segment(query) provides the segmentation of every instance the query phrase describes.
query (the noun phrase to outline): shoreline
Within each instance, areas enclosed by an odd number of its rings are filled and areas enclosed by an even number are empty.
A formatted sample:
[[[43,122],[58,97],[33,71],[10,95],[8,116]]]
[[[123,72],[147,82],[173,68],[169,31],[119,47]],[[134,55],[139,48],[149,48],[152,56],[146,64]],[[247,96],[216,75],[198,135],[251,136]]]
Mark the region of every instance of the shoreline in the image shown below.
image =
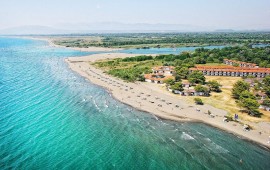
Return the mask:
[[[100,59],[115,58],[121,58],[125,57],[136,56],[135,54],[113,53],[106,53],[102,54],[98,54],[82,57],[72,57],[65,59],[70,69],[78,73],[79,75],[84,77],[91,82],[108,90],[113,98],[136,109],[153,115],[159,118],[173,121],[184,122],[191,122],[204,123],[211,126],[233,134],[237,137],[256,143],[265,148],[270,149],[270,144],[267,143],[270,135],[270,129],[266,129],[258,124],[252,124],[255,129],[248,131],[244,131],[242,124],[235,122],[223,122],[223,119],[227,112],[209,105],[203,105],[201,106],[193,104],[188,104],[186,101],[178,99],[167,94],[162,94],[161,92],[154,89],[150,89],[150,87],[143,83],[135,82],[137,83],[129,83],[104,73],[103,71],[94,67],[90,63]],[[214,118],[210,117],[207,113],[209,109],[215,116]],[[176,104],[180,106],[179,108],[174,107]],[[160,99],[167,101],[163,103]],[[162,107],[158,107],[157,104],[162,105]],[[166,104],[167,102],[171,104]]]
[[[123,83],[121,84],[126,84],[139,87],[139,89],[150,90],[152,94],[152,89],[150,89],[142,83],[127,83],[120,79],[105,74],[102,70],[94,68],[89,62],[93,62],[97,60],[113,58],[118,58],[133,57],[137,55],[145,55],[143,54],[136,54],[114,53],[102,53],[88,56],[80,57],[70,57],[65,59],[65,61],[68,65],[70,69],[94,84],[104,88],[110,93],[113,98],[135,109],[152,115],[161,119],[180,122],[186,122],[203,123],[208,125],[214,128],[217,128],[231,134],[235,135],[237,137],[259,145],[259,146],[270,150],[270,143],[267,143],[270,138],[270,122],[264,122],[260,124],[262,125],[252,123],[253,128],[255,125],[256,129],[247,132],[242,130],[242,124],[235,122],[230,122],[226,123],[222,121],[224,116],[227,115],[227,112],[209,105],[197,106],[199,105],[190,105],[185,101],[181,99],[177,99],[177,104],[181,103],[179,113],[167,112],[161,111],[158,107],[155,109],[141,107],[138,103],[126,102],[130,100],[125,100],[121,99],[122,90],[115,88],[112,89],[112,86],[101,81],[100,82],[100,77],[95,76],[95,77],[87,72],[87,69],[92,69],[98,72],[99,76],[102,76]],[[71,49],[82,51],[78,48],[70,48],[54,44],[52,40],[49,39],[49,37],[44,38],[32,37],[18,37],[20,38],[24,38],[44,41],[48,42],[49,46],[56,47]],[[155,91],[155,93],[162,96],[167,99],[175,101],[175,97],[173,100],[171,95],[161,93],[160,91]],[[210,108],[211,112],[215,114],[215,118],[211,118],[206,114],[206,110]],[[194,107],[199,108],[200,112],[195,111]],[[95,50],[90,52],[100,52]],[[169,108],[165,106],[163,109]],[[82,63],[83,67],[79,65]],[[181,109],[183,105],[185,108]],[[108,52],[107,50],[102,52]],[[266,125],[262,124],[266,123]]]
[[[44,37],[28,36],[30,37],[26,36],[15,36],[18,38],[22,38],[34,40],[44,41],[48,42],[49,46],[52,47],[60,48],[64,48],[72,50],[80,51],[85,52],[111,52],[115,51],[124,50],[121,48],[113,48],[97,47],[80,48],[78,47],[68,47],[60,45],[58,45],[53,42],[56,39],[52,37]]]

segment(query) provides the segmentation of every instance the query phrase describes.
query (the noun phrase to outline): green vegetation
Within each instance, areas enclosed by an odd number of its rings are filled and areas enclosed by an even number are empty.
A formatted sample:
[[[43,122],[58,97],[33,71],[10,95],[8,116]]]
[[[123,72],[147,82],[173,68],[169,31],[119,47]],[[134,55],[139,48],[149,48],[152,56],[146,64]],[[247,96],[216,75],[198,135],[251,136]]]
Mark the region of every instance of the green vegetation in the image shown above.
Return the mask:
[[[189,73],[189,71],[187,67],[176,67],[175,69],[176,75],[178,75],[180,79],[187,79],[187,77]]]
[[[203,103],[202,99],[198,98],[194,98],[194,100],[195,104],[199,105],[203,105]]]
[[[262,104],[263,105],[269,107],[270,107],[270,100],[269,99],[265,99]]]
[[[190,83],[195,84],[205,84],[205,78],[202,72],[198,71],[195,71],[193,72],[187,76],[187,80],[188,79]]]
[[[210,49],[199,48],[195,50],[196,51],[192,53],[186,52],[184,52],[178,55],[160,55],[155,58],[157,60],[161,60],[168,64],[169,65],[173,65],[180,68],[184,67],[188,68],[192,67],[196,64],[207,64],[216,63],[216,65],[223,63],[224,58],[247,62],[255,63],[261,67],[270,67],[270,47],[258,48],[253,48],[249,46],[237,46],[235,47],[227,47],[220,49],[214,49],[210,50]]]
[[[143,74],[149,72],[150,72],[148,67],[134,67],[136,68],[120,69],[115,69],[108,71],[108,73],[116,77],[118,77],[122,79],[130,82],[139,81],[144,81],[144,77]]]
[[[167,86],[171,86],[175,84],[175,80],[171,78],[164,80],[164,82]]]
[[[178,55],[159,55],[155,57],[145,56],[134,57],[123,59],[116,59],[104,64],[108,64],[108,66],[113,66],[119,64],[116,62],[130,62],[147,61],[151,61],[153,62],[158,61],[162,65],[171,65],[176,67],[176,72],[178,76],[182,79],[186,79],[189,73],[188,68],[192,67],[196,64],[211,64],[220,65],[225,58],[232,59],[240,61],[250,62],[255,63],[261,66],[270,67],[270,47],[260,48],[254,48],[247,46],[240,47],[228,47],[220,49],[215,49],[211,50],[202,48],[196,49],[194,53],[188,52],[184,52]]]
[[[209,87],[211,91],[217,92],[221,92],[221,88],[220,90],[221,84],[216,81],[217,80],[211,80],[213,81],[208,81],[207,84]]]
[[[246,112],[249,112],[247,113],[254,116],[258,116],[258,118],[261,114],[258,110],[258,108],[260,105],[256,99],[256,98],[253,94],[248,91],[243,91],[240,95],[239,100],[237,100],[237,104],[241,107],[245,109]]]
[[[200,85],[195,86],[194,90],[197,92],[209,93],[209,89],[206,87],[199,84]]]
[[[89,47],[93,46],[100,47],[111,47],[134,48],[146,48],[153,47],[157,48],[164,47],[194,46],[219,45],[224,45],[247,44],[266,43],[270,43],[270,33],[264,32],[237,33],[221,33],[215,32],[217,33],[142,33],[110,34],[92,34],[79,36],[72,36],[66,37],[56,38],[56,44],[61,45],[73,47]]]
[[[151,56],[138,56],[136,57],[127,57],[121,60],[123,62],[136,62],[149,60],[153,60],[153,57]]]
[[[264,78],[262,84],[259,84],[259,89],[262,88],[265,93],[268,97],[269,99],[270,97],[270,76],[268,76]]]
[[[236,99],[236,103],[242,108],[244,108],[247,113],[254,116],[260,117],[261,115],[262,114],[258,111],[258,107],[261,105],[258,102],[258,100],[262,100],[262,101],[262,105],[268,107],[270,106],[270,103],[268,91],[270,87],[270,76],[266,76],[262,81],[254,81],[254,86],[252,87],[247,83],[241,80],[236,82],[233,87],[232,92],[232,96]],[[261,95],[265,94],[264,93],[268,96],[263,100]]]
[[[250,90],[249,89],[250,84],[249,86],[249,84],[241,80],[238,81],[233,85],[232,94],[235,99],[239,99],[242,92]]]
[[[173,90],[183,91],[184,90],[181,82],[175,82],[171,87],[172,91]]]
[[[158,65],[162,65],[161,61],[154,61],[152,56],[139,56],[135,57],[130,57],[121,59],[119,58],[111,60],[102,61],[98,61],[94,63],[94,65],[105,70],[108,74],[118,77],[129,82],[140,81],[144,81],[144,74],[147,74],[152,72],[152,67]]]

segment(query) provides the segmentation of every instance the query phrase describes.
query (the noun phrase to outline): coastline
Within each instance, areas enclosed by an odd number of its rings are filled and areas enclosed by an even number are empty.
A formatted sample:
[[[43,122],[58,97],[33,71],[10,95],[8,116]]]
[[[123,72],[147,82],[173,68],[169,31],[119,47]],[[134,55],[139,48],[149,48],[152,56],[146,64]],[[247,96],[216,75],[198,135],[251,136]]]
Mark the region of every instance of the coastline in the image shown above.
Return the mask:
[[[239,123],[235,122],[229,122],[227,123],[223,122],[223,117],[228,114],[226,111],[219,109],[209,105],[205,105],[201,106],[189,104],[185,101],[181,99],[177,98],[172,98],[172,95],[161,93],[161,90],[152,90],[151,84],[146,85],[145,83],[127,83],[120,79],[105,74],[102,70],[94,68],[90,63],[101,59],[133,57],[139,55],[145,55],[143,54],[136,54],[114,53],[102,53],[88,56],[80,57],[70,57],[65,59],[65,61],[69,66],[70,69],[75,72],[84,77],[88,80],[94,84],[102,87],[108,90],[109,93],[117,100],[136,109],[153,115],[153,116],[168,120],[182,122],[193,122],[204,123],[211,126],[225,131],[234,135],[239,138],[244,139],[257,144],[265,148],[270,149],[270,144],[266,142],[270,139],[270,122],[254,123],[247,122],[253,127],[255,127],[255,129],[247,132],[243,130],[243,126]],[[111,80],[119,83],[125,86],[132,86],[132,88],[136,87],[138,92],[141,90],[149,90],[156,95],[163,96],[166,101],[172,100],[176,102],[180,106],[180,110],[175,109],[170,111],[171,107],[164,103],[162,108],[157,107],[152,108],[147,101],[143,100],[140,97],[141,102],[136,101],[137,96],[133,94],[134,100],[130,100],[131,96],[123,95],[124,89],[116,86],[112,86],[106,82],[102,81],[101,80],[100,76]],[[43,38],[33,37],[19,37],[21,38],[25,38],[37,40],[46,41],[50,44],[48,46],[65,48],[70,49],[82,51],[80,48],[72,48],[61,46],[54,44],[51,38],[47,37]],[[208,114],[206,114],[209,109],[215,116],[215,118],[211,118]],[[89,49],[89,52],[98,52],[97,49]],[[110,52],[110,49],[106,48],[102,52]],[[196,108],[200,108],[200,112],[196,112]],[[142,101],[146,106],[140,104]],[[89,68],[92,71],[89,72]],[[160,100],[159,103],[163,103]],[[154,104],[157,105],[156,101]],[[114,51],[119,49],[115,49]],[[92,72],[94,70],[96,72]]]
[[[148,84],[139,82],[133,83],[127,83],[122,80],[106,74],[101,70],[94,67],[90,63],[101,59],[116,58],[121,58],[135,56],[134,54],[114,53],[106,53],[102,54],[98,54],[82,57],[71,57],[64,60],[69,64],[69,68],[93,83],[107,89],[110,94],[116,99],[138,110],[146,112],[162,119],[184,122],[199,122],[207,124],[213,127],[221,129],[227,132],[235,134],[236,136],[256,143],[270,149],[270,144],[267,143],[270,135],[270,129],[264,127],[270,125],[263,123],[254,124],[248,123],[256,129],[249,131],[244,131],[242,124],[235,122],[223,122],[223,119],[227,112],[223,110],[215,108],[209,105],[205,105],[201,106],[187,103],[187,102],[171,95],[164,93],[162,93],[158,90],[152,88]],[[209,109],[214,114],[214,118],[210,117],[207,113]],[[162,107],[157,106],[162,104]],[[180,106],[178,108],[174,105]]]
[[[123,49],[119,48],[113,48],[97,47],[80,48],[78,47],[68,47],[60,45],[55,44],[54,42],[55,38],[51,37],[38,37],[30,36],[28,37],[24,36],[22,37],[17,37],[20,38],[24,38],[28,39],[44,41],[48,42],[49,46],[54,47],[61,48],[65,48],[78,51],[87,52],[111,52],[120,50],[124,50]]]

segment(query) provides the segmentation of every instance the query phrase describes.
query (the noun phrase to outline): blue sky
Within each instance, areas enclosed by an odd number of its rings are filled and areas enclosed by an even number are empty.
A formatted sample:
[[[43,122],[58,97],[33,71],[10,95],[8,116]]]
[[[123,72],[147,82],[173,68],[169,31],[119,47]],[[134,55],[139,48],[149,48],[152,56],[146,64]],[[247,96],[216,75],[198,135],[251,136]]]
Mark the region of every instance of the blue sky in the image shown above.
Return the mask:
[[[191,25],[214,29],[230,29],[270,29],[270,0],[109,0],[45,0],[41,2],[41,0],[4,0],[1,2],[0,19],[0,29],[11,27],[26,25],[39,25],[57,27],[62,27],[69,24],[80,25],[89,23],[102,22],[140,23],[153,23],[176,24]]]

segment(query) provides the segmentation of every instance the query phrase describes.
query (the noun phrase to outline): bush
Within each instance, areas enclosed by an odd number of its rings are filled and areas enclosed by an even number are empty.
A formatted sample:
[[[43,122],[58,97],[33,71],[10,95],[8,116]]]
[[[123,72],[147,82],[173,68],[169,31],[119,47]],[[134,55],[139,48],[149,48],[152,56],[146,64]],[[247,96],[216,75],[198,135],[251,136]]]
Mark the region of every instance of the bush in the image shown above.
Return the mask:
[[[195,103],[198,105],[203,105],[203,103],[201,99],[199,98],[194,98]]]

